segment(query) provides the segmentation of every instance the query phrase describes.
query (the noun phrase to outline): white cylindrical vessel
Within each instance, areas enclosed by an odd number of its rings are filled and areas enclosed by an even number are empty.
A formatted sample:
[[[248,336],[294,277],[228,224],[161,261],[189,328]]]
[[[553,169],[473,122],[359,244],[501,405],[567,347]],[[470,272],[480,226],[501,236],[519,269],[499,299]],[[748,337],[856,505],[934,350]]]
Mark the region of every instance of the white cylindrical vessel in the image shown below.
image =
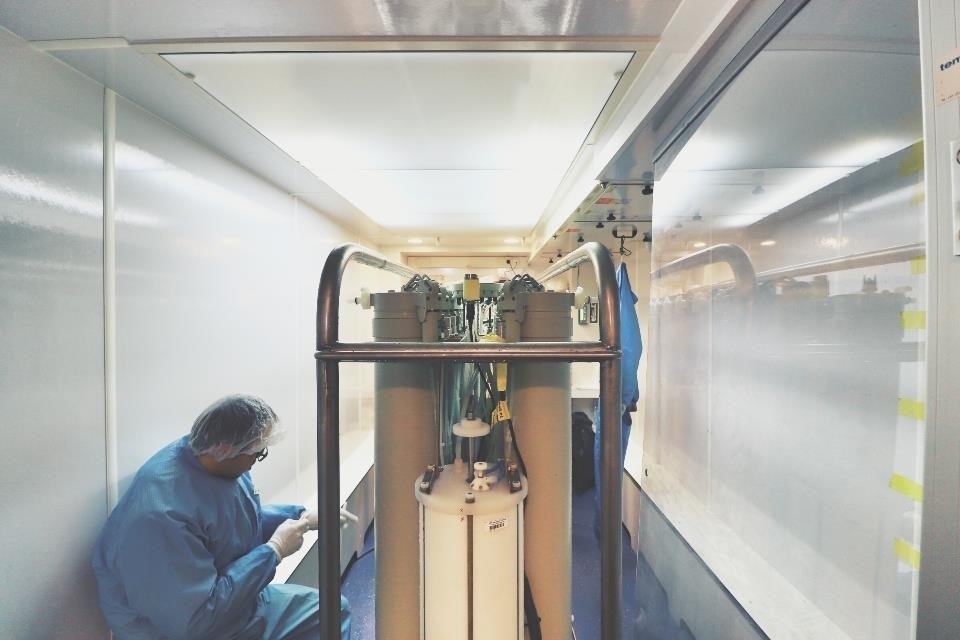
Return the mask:
[[[523,640],[523,608],[523,500],[527,493],[526,480],[516,474],[517,483],[511,493],[511,483],[502,477],[489,490],[475,491],[467,484],[467,466],[459,462],[437,472],[432,483],[425,479],[429,473],[417,480],[415,491],[420,504],[421,612],[421,640],[464,640],[486,638],[502,640]]]

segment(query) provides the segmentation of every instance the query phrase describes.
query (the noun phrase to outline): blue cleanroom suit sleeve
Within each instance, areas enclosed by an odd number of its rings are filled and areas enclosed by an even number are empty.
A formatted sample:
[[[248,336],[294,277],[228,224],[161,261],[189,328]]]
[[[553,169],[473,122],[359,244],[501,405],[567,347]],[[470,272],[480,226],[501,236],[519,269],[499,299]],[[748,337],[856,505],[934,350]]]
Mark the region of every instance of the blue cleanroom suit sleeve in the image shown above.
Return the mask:
[[[119,557],[123,558],[116,566],[130,604],[139,614],[148,618],[165,635],[174,640],[217,637],[217,630],[227,623],[250,619],[256,609],[257,596],[269,583],[275,573],[276,555],[268,545],[261,544],[223,568],[219,574],[214,564],[214,558],[205,546],[198,532],[190,530],[192,525],[169,514],[153,514],[132,523],[128,534],[120,542]]]
[[[261,542],[267,542],[280,524],[287,519],[298,519],[305,510],[305,507],[301,505],[285,504],[269,504],[263,506],[261,510],[262,536]]]

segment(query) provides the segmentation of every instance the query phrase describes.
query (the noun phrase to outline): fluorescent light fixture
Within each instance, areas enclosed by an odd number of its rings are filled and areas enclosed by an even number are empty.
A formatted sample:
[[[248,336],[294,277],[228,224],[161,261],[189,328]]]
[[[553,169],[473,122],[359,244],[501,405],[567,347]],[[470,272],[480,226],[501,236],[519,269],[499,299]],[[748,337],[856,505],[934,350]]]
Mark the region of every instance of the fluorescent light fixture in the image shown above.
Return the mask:
[[[707,246],[705,242],[701,241],[696,241],[698,242],[694,242],[692,246],[695,248],[703,248]]]
[[[168,55],[164,58],[182,71],[193,72],[203,88],[386,229],[421,228],[514,232],[529,229],[539,220],[616,85],[619,73],[630,63],[632,51],[384,51],[378,52],[295,52]]]
[[[760,245],[763,246],[767,247],[776,245],[776,241],[771,239],[761,241]]]
[[[423,242],[424,241],[420,238],[413,237],[409,238],[408,238],[407,242],[410,244],[422,244]]]

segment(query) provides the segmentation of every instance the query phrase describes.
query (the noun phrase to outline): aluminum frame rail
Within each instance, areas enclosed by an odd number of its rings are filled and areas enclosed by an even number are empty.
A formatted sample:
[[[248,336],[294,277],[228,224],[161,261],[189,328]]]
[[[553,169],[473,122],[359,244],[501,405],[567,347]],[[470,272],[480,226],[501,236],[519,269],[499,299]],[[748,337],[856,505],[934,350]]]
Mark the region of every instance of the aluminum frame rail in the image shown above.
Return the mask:
[[[926,243],[911,243],[878,250],[846,255],[833,258],[755,272],[748,255],[741,247],[731,244],[716,245],[673,261],[651,272],[651,278],[655,280],[686,270],[719,262],[728,262],[734,273],[734,280],[720,282],[691,290],[693,291],[731,286],[735,291],[746,295],[754,292],[756,286],[773,280],[817,275],[845,270],[892,264],[926,257]]]
[[[340,288],[345,269],[352,260],[412,278],[414,272],[356,244],[343,244],[331,251],[323,268],[318,289],[317,316],[317,379],[318,507],[320,515],[318,542],[321,640],[337,640],[340,636],[340,541],[339,506],[339,361],[455,360],[460,361],[595,361],[600,363],[600,400],[602,414],[609,416],[621,416],[621,394],[619,296],[612,259],[608,250],[598,243],[592,242],[578,248],[536,279],[545,282],[586,261],[591,262],[597,279],[601,310],[599,342],[451,343],[340,343],[338,339]],[[601,431],[601,640],[620,640],[622,611],[621,520],[622,470],[620,460],[621,430],[614,428]]]
[[[756,273],[756,282],[760,283],[781,278],[788,278],[822,274],[830,272],[905,262],[914,259],[926,257],[926,243],[912,243],[879,250],[854,254],[818,261],[810,262]]]
[[[738,293],[750,297],[754,292],[756,281],[756,275],[749,256],[740,246],[732,244],[718,244],[675,260],[651,272],[651,279],[656,280],[677,273],[698,267],[724,262],[730,266],[734,276],[734,290]]]

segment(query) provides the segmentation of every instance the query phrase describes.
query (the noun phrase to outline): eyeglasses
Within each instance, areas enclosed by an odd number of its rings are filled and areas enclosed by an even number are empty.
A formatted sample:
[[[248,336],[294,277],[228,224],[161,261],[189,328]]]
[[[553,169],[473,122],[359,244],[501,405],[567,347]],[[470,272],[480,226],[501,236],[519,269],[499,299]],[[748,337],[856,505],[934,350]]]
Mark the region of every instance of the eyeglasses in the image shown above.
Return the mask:
[[[268,454],[268,448],[266,447],[261,450],[250,455],[254,455],[257,462],[262,461],[267,458]]]

